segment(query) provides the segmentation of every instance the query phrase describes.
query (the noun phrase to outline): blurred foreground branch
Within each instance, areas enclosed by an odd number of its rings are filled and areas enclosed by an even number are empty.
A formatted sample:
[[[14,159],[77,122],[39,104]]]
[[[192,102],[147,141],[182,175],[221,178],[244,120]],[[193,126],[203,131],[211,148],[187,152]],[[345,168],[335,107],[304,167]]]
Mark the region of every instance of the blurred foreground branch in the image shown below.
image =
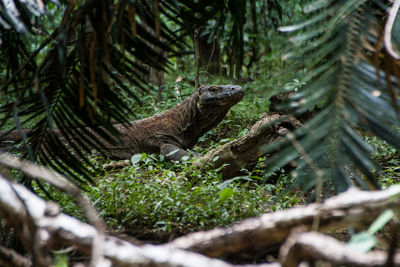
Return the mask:
[[[305,261],[310,262],[322,261],[327,262],[335,266],[362,266],[366,267],[391,266],[400,266],[400,254],[398,253],[394,258],[394,262],[390,265],[388,265],[388,254],[384,251],[376,251],[365,253],[355,251],[349,246],[344,243],[338,241],[334,238],[317,232],[306,232],[308,233],[292,234],[281,248],[280,255],[282,266],[289,267],[294,267],[299,266],[300,263]]]
[[[320,231],[329,231],[346,227],[355,227],[367,225],[377,218],[383,211],[390,208],[396,211],[400,211],[400,200],[398,196],[400,192],[400,184],[383,191],[361,191],[353,188],[344,193],[329,199],[322,203],[315,203],[305,206],[265,214],[259,217],[248,219],[229,227],[223,228],[217,228],[207,231],[196,232],[176,239],[166,245],[168,247],[185,249],[214,257],[258,246],[267,246],[272,247],[282,244],[290,234],[293,229],[301,225],[307,230],[311,230],[313,220],[316,216],[320,216]]]
[[[353,189],[323,202],[262,215],[256,218],[247,219],[232,226],[189,234],[163,245],[144,245],[138,246],[107,234],[103,235],[102,230],[61,213],[56,204],[44,201],[21,185],[13,183],[0,173],[0,215],[7,225],[14,228],[29,257],[19,255],[8,248],[0,247],[0,263],[15,259],[19,266],[45,266],[51,263],[51,250],[60,249],[70,246],[87,255],[91,255],[92,265],[117,266],[135,265],[144,266],[236,266],[221,260],[211,258],[262,246],[266,249],[282,245],[279,258],[280,262],[245,266],[282,266],[294,266],[303,261],[313,262],[319,260],[341,265],[362,266],[382,266],[385,261],[385,252],[353,253],[349,247],[331,238],[318,233],[292,233],[301,224],[304,231],[310,231],[315,216],[320,216],[320,230],[327,231],[344,227],[365,225],[371,222],[382,212],[388,208],[398,213],[400,206],[400,184],[383,191],[367,192]],[[399,255],[395,253],[393,259],[395,266],[399,264]],[[1,157],[1,166],[7,165],[4,161],[7,157]],[[94,245],[103,238],[102,246]],[[375,259],[368,263],[363,257]],[[93,257],[97,257],[97,261],[93,262]]]

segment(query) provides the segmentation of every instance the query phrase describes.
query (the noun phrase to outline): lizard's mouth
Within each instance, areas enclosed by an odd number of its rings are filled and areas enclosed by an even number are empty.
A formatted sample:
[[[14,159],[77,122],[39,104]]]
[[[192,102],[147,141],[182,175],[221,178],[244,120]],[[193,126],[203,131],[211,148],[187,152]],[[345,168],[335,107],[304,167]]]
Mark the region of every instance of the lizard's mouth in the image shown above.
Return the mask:
[[[216,100],[217,104],[222,106],[229,105],[231,106],[234,105],[243,99],[244,95],[244,94],[243,90],[242,90],[231,93],[230,91],[227,95],[220,96],[216,98]]]
[[[200,101],[200,106],[204,107],[205,106],[229,106],[229,107],[234,105],[243,99],[244,95],[243,89],[240,86],[227,85],[223,86],[217,86],[210,88],[208,92],[203,95]]]

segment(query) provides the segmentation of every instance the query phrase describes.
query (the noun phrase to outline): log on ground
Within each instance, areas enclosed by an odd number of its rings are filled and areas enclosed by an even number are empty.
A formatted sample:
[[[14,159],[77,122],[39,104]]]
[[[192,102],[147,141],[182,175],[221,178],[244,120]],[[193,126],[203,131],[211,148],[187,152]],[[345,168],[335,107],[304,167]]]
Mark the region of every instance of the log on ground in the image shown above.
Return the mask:
[[[166,247],[179,248],[196,252],[213,257],[244,250],[258,246],[269,246],[274,247],[283,243],[290,234],[292,230],[300,225],[304,225],[307,231],[311,229],[315,218],[319,218],[319,227],[321,231],[329,231],[346,227],[363,227],[373,221],[384,211],[389,208],[400,211],[400,185],[396,185],[382,191],[363,191],[353,188],[337,196],[331,198],[320,204],[315,203],[300,207],[264,214],[259,217],[248,219],[225,228],[217,228],[207,231],[203,231],[192,233],[176,239],[165,245]]]
[[[221,170],[224,178],[229,178],[239,174],[243,168],[250,170],[255,166],[259,157],[263,155],[261,151],[262,146],[270,143],[282,137],[290,131],[298,128],[303,124],[295,118],[290,116],[283,116],[277,113],[269,113],[263,115],[261,119],[255,123],[247,134],[221,146],[211,150],[204,155],[198,158],[193,163],[195,167],[202,168],[210,165],[216,168],[226,165]]]

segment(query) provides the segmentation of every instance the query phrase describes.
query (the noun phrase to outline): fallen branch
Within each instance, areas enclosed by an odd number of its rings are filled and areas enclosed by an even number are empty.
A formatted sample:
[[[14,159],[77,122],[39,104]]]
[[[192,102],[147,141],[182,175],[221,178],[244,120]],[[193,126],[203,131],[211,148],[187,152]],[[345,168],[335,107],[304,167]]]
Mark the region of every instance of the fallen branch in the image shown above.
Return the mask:
[[[78,186],[71,181],[66,177],[60,174],[57,174],[49,169],[31,162],[23,160],[13,155],[5,153],[0,153],[0,167],[6,167],[15,169],[20,171],[33,179],[39,180],[43,180],[57,188],[73,196],[77,203],[82,207],[89,222],[95,226],[99,233],[96,237],[96,241],[92,243],[93,248],[92,252],[94,253],[91,258],[91,265],[95,265],[99,262],[104,260],[98,255],[97,251],[100,251],[103,243],[105,226],[100,216],[96,210],[82,194]],[[60,212],[58,206],[53,203],[48,203],[47,213],[57,214]],[[41,254],[38,246],[36,244],[33,255],[39,255]],[[40,265],[47,265],[43,260],[41,256],[37,256],[37,260],[44,262]],[[30,231],[38,231],[36,228],[34,229],[30,229]],[[37,235],[34,240],[41,237]],[[34,261],[36,265],[40,264]],[[25,244],[25,248],[29,245]],[[28,216],[27,219],[31,219]]]
[[[316,232],[305,232],[307,233],[292,234],[282,246],[280,252],[280,260],[283,267],[295,267],[299,266],[301,262],[314,262],[319,261],[328,262],[332,265],[339,266],[372,267],[387,266],[388,253],[384,251],[375,251],[367,253],[360,253],[344,243],[338,241],[332,237]],[[394,258],[394,262],[391,266],[400,266],[400,254],[396,253]]]
[[[195,160],[193,164],[197,167],[201,168],[205,166],[210,165],[216,168],[225,165],[221,170],[224,178],[229,178],[239,174],[243,168],[250,169],[256,164],[259,157],[263,155],[261,151],[261,147],[266,144],[268,144],[285,135],[289,130],[293,130],[301,126],[301,122],[293,117],[283,116],[276,113],[271,114],[264,114],[260,120],[254,124],[248,133],[244,136],[211,150],[206,154]]]
[[[310,230],[315,216],[320,218],[320,230],[325,231],[345,227],[358,227],[372,222],[380,213],[389,208],[398,212],[400,208],[400,184],[382,191],[369,192],[352,189],[342,194],[327,200],[323,203],[316,203],[283,211],[265,214],[257,218],[248,219],[229,227],[194,233],[177,239],[165,245],[145,245],[139,246],[105,234],[102,246],[93,246],[103,234],[101,230],[62,213],[55,203],[44,201],[21,185],[15,184],[4,178],[0,171],[0,215],[8,225],[14,228],[20,239],[28,240],[32,246],[24,246],[32,257],[32,264],[38,266],[46,266],[45,263],[50,261],[49,251],[67,246],[72,246],[83,253],[92,255],[92,264],[115,265],[168,266],[235,266],[220,260],[208,258],[260,246],[277,246],[288,240],[282,248],[280,257],[285,266],[294,266],[301,261],[319,260],[354,266],[372,266],[363,264],[367,261],[358,260],[364,255],[348,254],[338,241],[315,233],[312,237],[306,235],[288,236],[301,224],[306,231]],[[0,253],[0,262],[4,262],[11,257],[20,258],[19,266],[29,266],[30,262],[16,254],[12,254],[3,249]],[[386,259],[383,252],[370,252],[365,257],[375,259],[371,263],[378,267]],[[28,164],[23,172],[40,177],[40,170]],[[17,161],[7,162],[0,157],[0,165],[24,169]],[[322,249],[320,244],[332,244],[332,248],[338,248],[335,256],[332,249]],[[399,257],[396,253],[392,259],[396,266],[399,262]],[[248,266],[280,266],[275,264],[247,265]],[[43,172],[49,179],[52,173]],[[93,255],[97,255],[97,262],[93,262]],[[358,257],[346,259],[349,255]]]
[[[400,184],[383,191],[361,191],[353,188],[342,194],[331,198],[320,204],[315,203],[304,207],[299,207],[265,214],[257,218],[248,219],[227,228],[216,228],[212,230],[193,233],[176,239],[164,246],[171,248],[179,248],[196,252],[209,256],[214,257],[243,250],[257,246],[275,246],[284,242],[294,228],[304,224],[305,230],[310,230],[315,216],[320,216],[320,231],[327,231],[344,227],[351,227],[362,226],[371,222],[381,213],[388,208],[395,210],[400,210]]]
[[[47,203],[21,185],[12,183],[0,175],[0,214],[8,224],[18,230],[24,225],[32,221],[35,224],[33,228],[37,229],[36,233],[31,233],[40,237],[37,241],[46,245],[42,247],[48,252],[53,249],[59,249],[63,246],[68,245],[73,246],[82,252],[88,254],[94,253],[92,245],[98,239],[101,234],[96,228],[64,214],[53,208],[55,204]],[[110,260],[114,266],[123,265],[148,266],[212,266],[225,267],[236,266],[216,259],[212,259],[202,255],[191,252],[173,248],[167,248],[162,246],[146,245],[139,247],[115,237],[106,235],[100,252],[102,262],[108,265]],[[250,266],[278,266],[275,264],[262,264],[260,265],[247,265]]]

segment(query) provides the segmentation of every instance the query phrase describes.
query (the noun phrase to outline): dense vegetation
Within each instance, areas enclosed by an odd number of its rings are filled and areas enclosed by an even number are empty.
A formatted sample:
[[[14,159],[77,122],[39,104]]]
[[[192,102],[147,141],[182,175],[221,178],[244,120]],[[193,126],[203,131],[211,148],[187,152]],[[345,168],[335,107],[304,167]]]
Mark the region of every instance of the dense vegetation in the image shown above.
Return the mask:
[[[192,167],[189,161],[181,163],[164,160],[163,156],[157,155],[138,154],[133,156],[131,166],[109,171],[99,171],[95,177],[95,185],[86,186],[88,195],[104,217],[110,228],[125,231],[140,237],[165,240],[169,235],[182,234],[190,231],[226,225],[240,219],[258,215],[264,212],[289,207],[299,202],[297,194],[288,192],[281,194],[291,182],[291,178],[282,170],[267,178],[263,169],[263,161],[261,157],[258,167],[244,175],[227,180],[222,177],[218,170],[212,169],[201,171]],[[210,149],[244,135],[255,121],[266,111],[269,104],[269,93],[262,96],[257,81],[245,84],[246,98],[232,108],[226,119],[200,139],[199,143],[193,150],[199,153],[204,154]],[[149,96],[146,105],[149,109],[149,113],[141,116],[146,117],[170,107],[179,102],[178,98],[165,96],[161,102],[154,104],[155,97]],[[64,194],[50,194],[58,200],[62,200],[64,211],[84,219],[77,206]],[[91,157],[91,162],[101,170],[103,166],[113,162],[100,157]],[[194,89],[188,84],[181,84],[182,95],[189,93]],[[271,94],[276,91],[271,83]],[[217,80],[209,83],[222,83]],[[174,86],[176,82],[172,81],[170,86]],[[292,82],[286,86],[293,86]],[[253,109],[249,110],[250,105]]]
[[[22,136],[22,142],[14,146],[21,156],[64,173],[81,186],[106,223],[109,231],[124,232],[145,240],[161,242],[192,231],[228,225],[239,220],[325,198],[355,185],[365,189],[384,188],[399,182],[400,145],[398,99],[400,75],[399,61],[385,49],[384,36],[389,1],[370,1],[348,0],[339,1],[264,0],[189,1],[86,1],[48,1],[42,8],[41,1],[0,3],[0,122],[1,130],[17,130]],[[51,133],[53,129],[60,128],[68,141],[77,138],[72,129],[84,126],[93,127],[95,133],[105,138],[115,134],[112,123],[145,118],[174,106],[193,93],[197,78],[201,84],[240,84],[245,92],[245,98],[231,109],[225,120],[201,138],[194,151],[204,155],[210,149],[245,135],[253,124],[265,113],[270,111],[270,97],[280,93],[296,92],[281,107],[283,116],[302,116],[305,112],[313,114],[303,127],[274,143],[266,145],[256,167],[230,179],[224,179],[218,169],[199,170],[193,167],[190,160],[179,162],[165,160],[162,155],[132,154],[130,166],[113,170],[103,169],[111,160],[95,154],[92,150],[102,146],[90,131],[79,137],[82,141],[70,151]],[[56,200],[65,212],[83,220],[85,216],[72,197],[42,182],[33,182],[16,173],[17,178],[43,198]],[[400,24],[397,14],[392,32],[393,50],[398,51]],[[33,128],[29,136],[24,133],[23,128]]]

